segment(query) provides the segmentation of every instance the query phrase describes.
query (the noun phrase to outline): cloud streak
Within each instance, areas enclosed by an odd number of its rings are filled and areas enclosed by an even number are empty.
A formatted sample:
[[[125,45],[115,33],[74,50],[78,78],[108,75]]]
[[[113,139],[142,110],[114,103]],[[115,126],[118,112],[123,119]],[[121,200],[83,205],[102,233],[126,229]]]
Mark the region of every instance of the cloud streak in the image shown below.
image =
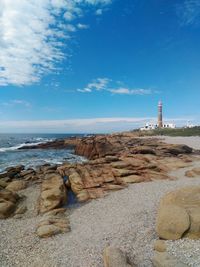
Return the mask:
[[[148,95],[158,93],[158,91],[155,91],[151,89],[147,89],[139,88],[132,89],[125,87],[118,87],[117,89],[116,84],[118,84],[122,82],[117,81],[119,82],[115,83],[112,79],[106,78],[96,78],[98,79],[94,80],[87,85],[87,86],[82,89],[77,89],[78,92],[85,93],[91,93],[95,91],[106,91],[112,93],[110,94],[123,95]],[[114,85],[114,86],[112,85],[113,83]]]
[[[20,106],[28,108],[32,107],[31,103],[27,101],[18,99],[13,99],[15,100],[10,100],[9,102],[5,102],[1,103],[2,106],[11,107],[16,106]]]
[[[55,71],[57,63],[67,57],[62,50],[64,43],[66,44],[70,39],[70,35],[78,29],[86,29],[87,25],[79,23],[77,25],[77,19],[82,18],[89,8],[91,6],[95,6],[97,9],[111,3],[111,0],[44,0],[40,1],[30,0],[0,0],[0,86],[4,86],[9,84],[21,86],[33,83],[39,81],[43,75],[49,72]],[[74,21],[76,18],[76,25]]]
[[[148,95],[153,94],[153,91],[150,89],[143,89],[139,88],[137,89],[121,88],[117,88],[119,89],[109,89],[110,92],[114,94],[127,95]]]
[[[106,90],[106,89],[108,85],[111,80],[107,78],[97,78],[97,79],[89,83],[85,88],[81,89],[77,89],[78,92],[87,93],[89,93],[96,90],[97,91]]]
[[[180,23],[181,26],[198,25],[200,22],[200,1],[198,0],[184,0],[183,2],[177,5],[176,6],[176,10]]]

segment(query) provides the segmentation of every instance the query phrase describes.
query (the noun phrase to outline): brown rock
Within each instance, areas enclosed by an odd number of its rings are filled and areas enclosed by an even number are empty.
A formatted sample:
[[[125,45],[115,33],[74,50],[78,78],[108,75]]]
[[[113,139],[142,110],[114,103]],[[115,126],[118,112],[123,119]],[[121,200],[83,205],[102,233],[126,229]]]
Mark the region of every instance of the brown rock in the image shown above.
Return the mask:
[[[169,155],[176,156],[182,154],[191,154],[193,150],[193,149],[189,147],[186,145],[182,145],[176,144],[178,145],[172,144],[165,144],[157,148],[161,151],[159,152],[163,151],[161,152],[165,154],[171,154]]]
[[[155,150],[148,146],[138,146],[131,150],[131,153],[136,154],[151,154],[155,155],[156,154]]]
[[[125,183],[139,183],[144,181],[144,177],[142,177],[138,175],[132,175],[128,176],[120,177],[120,181],[121,180]]]
[[[66,203],[67,199],[67,194],[63,179],[62,178],[59,174],[53,174],[49,175],[48,173],[47,179],[43,181],[41,188],[41,194],[39,202],[39,211],[40,213],[44,213],[53,209],[61,207],[62,205]]]
[[[127,262],[127,258],[120,249],[113,247],[109,247],[111,246],[107,247],[106,247],[103,254],[104,267],[131,267],[131,265]]]
[[[188,232],[187,232],[185,236],[192,239],[200,239],[200,207],[194,207],[190,206],[192,207],[188,208],[188,213],[190,217],[190,228]]]
[[[37,231],[37,235],[42,238],[49,237],[53,235],[55,235],[61,233],[61,230],[56,226],[52,224],[48,225],[43,225],[39,227],[38,227]]]
[[[78,192],[76,196],[79,202],[85,202],[89,200],[90,199],[90,195],[87,190],[83,190],[79,192],[79,194]]]
[[[107,156],[106,155],[105,160],[107,163],[114,162],[119,160],[119,158],[115,156]]]
[[[0,179],[0,187],[5,188],[8,186],[8,183],[4,181],[2,180],[4,179]]]
[[[68,147],[74,147],[76,154],[87,157],[89,161],[79,164],[73,164],[65,163],[58,167],[46,164],[38,169],[36,177],[41,180],[50,178],[49,173],[53,173],[53,175],[69,176],[66,186],[72,189],[79,201],[86,201],[95,198],[104,196],[107,191],[120,189],[127,183],[131,183],[156,180],[159,179],[173,179],[166,174],[174,168],[188,166],[188,155],[192,150],[186,146],[180,145],[171,145],[162,143],[157,139],[147,139],[136,138],[135,133],[128,133],[92,136],[81,138],[72,138],[61,141],[63,142],[56,141],[37,147],[40,148],[55,147],[59,148]],[[45,193],[44,195],[49,195]]]
[[[189,229],[190,225],[190,221],[189,216],[185,209],[181,207],[174,205],[163,205],[159,208],[156,225],[156,230],[160,238],[167,239],[175,240],[181,238],[185,232]]]
[[[137,174],[137,171],[125,169],[113,169],[113,171],[114,175],[118,177],[129,176],[135,174]]]
[[[17,206],[17,201],[19,200],[19,196],[17,194],[5,189],[1,190],[0,191],[0,219],[4,219],[9,217],[9,216],[13,215],[14,212]]]
[[[11,178],[7,177],[3,177],[5,178],[1,178],[0,181],[4,181],[4,182],[8,183],[12,181]]]
[[[43,218],[39,224],[36,232],[38,236],[42,238],[47,237],[61,233],[65,233],[70,231],[70,228],[69,221],[65,213],[66,210],[64,209],[56,209],[46,213],[43,217]]]
[[[151,171],[153,170],[149,169],[151,170],[147,169],[144,171],[143,172],[144,179],[142,180],[149,181],[162,180],[166,180],[171,179],[169,180],[173,179],[166,174],[161,172]]]
[[[42,172],[47,173],[48,171],[52,171],[55,172],[57,168],[57,165],[55,164],[53,165],[48,164],[41,166],[40,169]]]
[[[48,217],[49,216],[54,216],[64,214],[66,212],[66,208],[57,208],[59,209],[54,209],[48,212],[46,212],[44,216]]]
[[[20,176],[22,177],[32,174],[30,175],[35,174],[35,171],[32,169],[27,169],[29,170],[25,170],[20,172]]]
[[[105,188],[107,190],[114,190],[112,191],[123,189],[125,188],[124,184],[122,187],[122,185],[110,184],[106,184],[102,187]]]
[[[166,244],[164,240],[156,240],[154,244],[154,250],[158,251],[159,252],[165,252],[167,248]]]
[[[120,161],[116,162],[114,162],[110,165],[114,168],[119,169],[129,169],[130,165],[131,166],[130,162]]]
[[[159,209],[158,213],[157,224],[157,230],[158,234],[161,238],[170,239],[174,239],[181,238],[185,234],[188,238],[200,238],[200,186],[190,186],[172,192],[165,195],[161,200]],[[186,235],[185,233],[186,229],[187,230]]]
[[[24,168],[24,166],[23,165],[19,165],[19,166],[10,167],[6,168],[5,172],[6,171],[7,172],[7,176],[11,178],[12,178],[19,174]]]
[[[71,186],[73,192],[78,195],[84,188],[84,184],[81,177],[78,172],[77,173],[75,169],[71,169],[70,172],[69,179]]]
[[[186,171],[185,176],[190,177],[200,177],[200,168],[193,168],[192,170]]]
[[[16,203],[19,199],[19,198],[18,194],[10,191],[6,189],[2,190],[0,190],[0,199],[7,200],[5,201],[10,201],[14,203]]]
[[[23,204],[22,204],[18,206],[15,211],[15,215],[21,214],[20,215],[25,213],[27,211],[27,207]]]
[[[14,211],[16,206],[15,205],[13,202],[7,201],[5,200],[1,202],[1,199],[0,201],[0,219],[4,219],[10,216]]]
[[[27,184],[26,183],[25,181],[21,180],[15,180],[17,181],[13,181],[10,183],[9,184],[6,188],[8,190],[15,192],[25,189]]]

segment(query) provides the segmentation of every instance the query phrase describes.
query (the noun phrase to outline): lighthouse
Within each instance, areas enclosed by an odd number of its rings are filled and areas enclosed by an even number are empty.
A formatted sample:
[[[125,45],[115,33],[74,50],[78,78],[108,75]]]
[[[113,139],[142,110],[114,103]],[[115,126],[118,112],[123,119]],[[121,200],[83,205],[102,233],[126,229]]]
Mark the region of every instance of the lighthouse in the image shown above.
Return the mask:
[[[158,104],[158,120],[157,124],[147,123],[146,124],[144,127],[140,128],[141,132],[142,131],[154,130],[158,128],[162,128],[175,129],[176,127],[176,125],[172,123],[168,123],[164,122],[163,124],[163,113],[162,115],[163,110],[163,106],[162,101],[159,101]]]
[[[163,127],[163,123],[162,116],[163,118],[162,112],[162,108],[163,106],[161,101],[159,101],[158,106],[158,127],[161,128]]]

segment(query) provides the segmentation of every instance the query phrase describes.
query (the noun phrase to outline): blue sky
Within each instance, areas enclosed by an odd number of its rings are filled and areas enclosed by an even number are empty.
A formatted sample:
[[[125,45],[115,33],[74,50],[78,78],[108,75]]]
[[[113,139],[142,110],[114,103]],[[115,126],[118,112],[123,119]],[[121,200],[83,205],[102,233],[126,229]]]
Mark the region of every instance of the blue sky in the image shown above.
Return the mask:
[[[179,125],[185,125],[189,121],[194,124],[200,124],[200,90],[200,55],[199,51],[200,43],[200,0],[175,0],[171,1],[151,0],[19,0],[0,0],[0,132],[65,132],[69,133],[90,132],[108,132],[132,129],[141,126],[146,122],[156,121],[158,100],[162,100],[164,104],[164,117],[167,122],[173,122]]]

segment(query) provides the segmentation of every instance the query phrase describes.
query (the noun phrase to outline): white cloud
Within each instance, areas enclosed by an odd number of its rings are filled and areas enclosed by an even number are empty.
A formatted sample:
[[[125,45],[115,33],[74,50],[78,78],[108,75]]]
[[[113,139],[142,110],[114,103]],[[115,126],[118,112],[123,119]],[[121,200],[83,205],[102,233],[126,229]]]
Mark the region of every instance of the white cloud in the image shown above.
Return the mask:
[[[39,121],[0,121],[0,132],[13,132],[18,133],[16,132],[42,133],[40,132],[47,133],[51,133],[49,132],[56,133],[92,133],[111,132],[118,131],[129,130],[141,127],[146,123],[151,121],[152,122],[156,122],[157,118],[151,117],[121,117],[119,118],[102,118],[80,119],[57,120],[47,121],[49,120]],[[176,123],[182,125],[186,125],[188,118],[174,118],[176,119],[170,118],[165,120],[172,122],[176,121]],[[190,117],[190,122],[192,119]]]
[[[85,88],[83,89],[77,89],[78,92],[87,93],[89,93],[93,91],[89,88]]]
[[[76,27],[75,26],[71,24],[67,24],[66,26],[66,30],[69,32],[76,32]]]
[[[23,106],[27,108],[30,108],[32,106],[30,102],[23,100],[17,99],[13,99],[15,100],[11,100],[8,102],[4,102],[0,104],[0,105],[5,106],[10,106],[8,107],[13,106]]]
[[[71,32],[75,32],[77,22],[72,24],[73,20],[83,16],[89,7],[90,4],[98,8],[111,3],[111,0],[36,0],[0,0],[0,86],[11,84],[16,85],[24,85],[33,83],[39,81],[43,75],[51,71],[55,71],[56,63],[68,56],[62,52],[62,48],[69,38]],[[78,28],[81,28],[80,24]]]
[[[103,14],[103,10],[101,9],[97,9],[95,13],[98,17],[99,16]]]
[[[94,80],[91,83],[87,84],[87,86],[85,88],[81,89],[77,89],[78,92],[87,93],[87,92],[89,93],[93,91],[94,90],[100,91],[101,90],[105,90],[107,86],[111,80],[107,78],[98,78]]]
[[[179,4],[176,5],[176,9],[178,17],[180,21],[181,26],[194,25],[196,25],[200,23],[200,1],[198,0],[185,0]]]
[[[116,84],[118,86],[122,84],[123,83],[118,81],[116,82],[108,78],[97,78],[87,85],[85,88],[81,89],[77,89],[78,92],[85,93],[90,93],[94,91],[105,91],[109,92],[113,94],[124,95],[147,95],[159,93],[158,91],[155,91],[151,89],[144,89],[140,88],[130,89],[126,87],[122,87],[116,88]],[[112,85],[114,82],[115,86],[113,87]]]
[[[77,26],[78,29],[88,29],[89,27],[89,25],[78,23]]]
[[[110,92],[114,94],[118,94],[133,95],[148,95],[153,93],[154,92],[150,89],[133,89],[123,88],[120,88],[116,89],[109,89]]]

